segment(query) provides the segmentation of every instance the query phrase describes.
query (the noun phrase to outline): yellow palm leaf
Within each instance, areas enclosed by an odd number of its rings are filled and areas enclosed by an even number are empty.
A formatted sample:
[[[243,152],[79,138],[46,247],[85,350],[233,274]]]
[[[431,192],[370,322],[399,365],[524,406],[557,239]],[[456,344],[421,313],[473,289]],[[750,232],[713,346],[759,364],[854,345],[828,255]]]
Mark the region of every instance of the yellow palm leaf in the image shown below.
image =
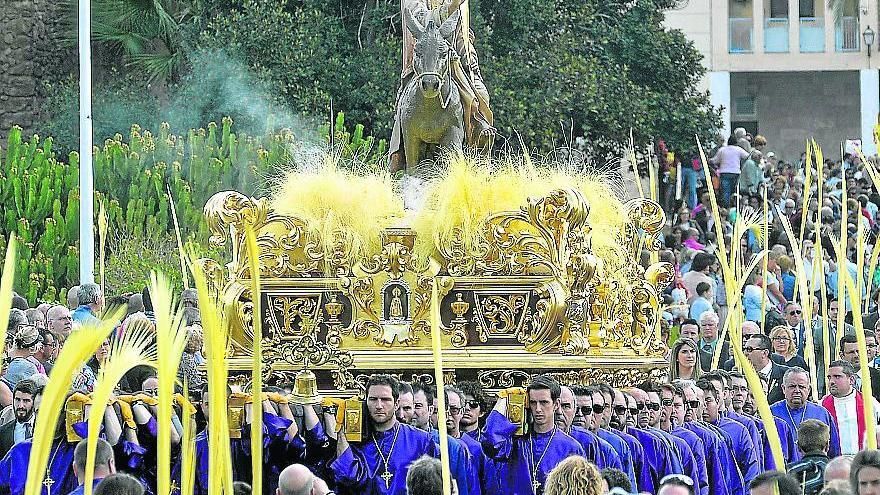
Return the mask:
[[[154,351],[150,349],[152,339],[151,330],[145,326],[131,325],[123,335],[114,341],[110,352],[102,367],[92,394],[92,406],[89,413],[88,420],[87,455],[85,478],[83,486],[85,495],[91,495],[93,486],[95,460],[97,441],[101,426],[103,422],[105,407],[122,377],[135,366],[144,365],[152,365],[155,358]]]
[[[153,302],[156,319],[156,335],[158,383],[158,412],[157,462],[159,468],[157,474],[157,490],[159,494],[169,494],[171,489],[170,467],[171,463],[171,435],[174,387],[181,356],[186,343],[186,333],[181,325],[182,313],[174,310],[172,290],[167,278],[159,274],[151,273],[150,295]]]
[[[25,495],[40,495],[43,478],[46,472],[49,454],[52,445],[58,419],[64,408],[64,401],[78,369],[94,354],[96,350],[112,331],[119,319],[121,312],[117,312],[99,324],[88,324],[70,334],[53,366],[52,378],[45,387],[41,404],[37,416],[28,468]]]

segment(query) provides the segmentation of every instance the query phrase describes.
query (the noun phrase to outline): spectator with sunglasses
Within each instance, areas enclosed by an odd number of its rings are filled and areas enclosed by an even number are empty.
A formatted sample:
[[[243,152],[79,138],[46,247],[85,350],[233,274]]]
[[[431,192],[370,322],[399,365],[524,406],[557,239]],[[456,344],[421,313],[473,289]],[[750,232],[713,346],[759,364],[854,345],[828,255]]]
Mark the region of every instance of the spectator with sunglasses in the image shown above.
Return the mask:
[[[756,334],[747,341],[743,347],[743,352],[757,373],[764,376],[768,379],[768,393],[767,398],[770,405],[783,399],[782,381],[785,374],[790,368],[786,366],[778,364],[771,359],[772,351],[772,342],[768,336],[761,334]]]

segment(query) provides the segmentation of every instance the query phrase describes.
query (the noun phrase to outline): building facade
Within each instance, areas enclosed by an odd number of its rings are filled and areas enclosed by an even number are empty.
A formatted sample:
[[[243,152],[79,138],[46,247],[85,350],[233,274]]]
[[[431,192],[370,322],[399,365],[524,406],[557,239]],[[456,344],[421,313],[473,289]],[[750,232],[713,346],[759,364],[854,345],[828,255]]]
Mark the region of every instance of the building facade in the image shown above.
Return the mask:
[[[787,161],[797,161],[805,146],[805,140],[813,138],[823,147],[827,156],[837,158],[840,143],[850,140],[861,140],[863,150],[868,156],[878,153],[872,134],[880,112],[880,77],[877,52],[878,0],[843,0],[835,12],[827,0],[683,0],[678,7],[667,12],[666,23],[668,27],[682,30],[703,54],[707,73],[703,83],[710,92],[713,105],[723,107],[724,135],[728,136],[733,128],[743,127],[768,139],[768,148]]]

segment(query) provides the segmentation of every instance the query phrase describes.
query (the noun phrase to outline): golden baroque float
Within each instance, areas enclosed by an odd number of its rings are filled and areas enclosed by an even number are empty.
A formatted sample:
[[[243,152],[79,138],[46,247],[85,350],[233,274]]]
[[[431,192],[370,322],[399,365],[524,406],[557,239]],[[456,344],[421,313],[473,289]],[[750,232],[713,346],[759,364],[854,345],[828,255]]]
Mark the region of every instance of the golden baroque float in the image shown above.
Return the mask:
[[[255,226],[260,253],[264,369],[267,380],[290,381],[302,368],[312,370],[323,393],[357,393],[370,374],[380,371],[433,382],[430,319],[432,282],[438,282],[446,375],[449,380],[476,379],[489,390],[521,385],[535,373],[552,373],[564,383],[585,384],[606,381],[619,386],[662,376],[667,368],[659,338],[659,295],[674,278],[673,266],[658,261],[645,269],[638,263],[644,251],[657,252],[665,215],[656,203],[641,198],[614,205],[619,224],[602,230],[605,258],[593,250],[594,226],[607,220],[592,213],[588,196],[604,186],[600,181],[573,180],[569,185],[556,174],[538,185],[533,168],[525,179],[540,194],[523,197],[519,208],[491,212],[469,226],[435,202],[424,207],[431,222],[421,222],[392,205],[387,226],[360,235],[342,221],[327,227],[327,220],[281,213],[302,196],[333,188],[322,185],[310,188],[293,176],[294,190],[272,201],[229,191],[218,193],[204,206],[213,245],[231,248],[231,260],[223,266],[209,258],[200,261],[226,308],[231,340],[228,354],[231,373],[244,378],[252,363],[252,303],[244,232],[247,225]],[[490,169],[478,185],[468,169],[460,169],[469,179],[432,191],[442,201],[464,201],[457,187],[497,190],[506,181]],[[424,226],[444,224],[445,233],[426,231]],[[482,166],[461,157],[459,166]],[[333,198],[307,198],[318,205]],[[332,204],[316,215],[334,214]],[[455,174],[453,162],[446,176]],[[384,187],[381,179],[370,187]],[[505,173],[524,174],[521,168]],[[444,223],[444,211],[453,224]]]

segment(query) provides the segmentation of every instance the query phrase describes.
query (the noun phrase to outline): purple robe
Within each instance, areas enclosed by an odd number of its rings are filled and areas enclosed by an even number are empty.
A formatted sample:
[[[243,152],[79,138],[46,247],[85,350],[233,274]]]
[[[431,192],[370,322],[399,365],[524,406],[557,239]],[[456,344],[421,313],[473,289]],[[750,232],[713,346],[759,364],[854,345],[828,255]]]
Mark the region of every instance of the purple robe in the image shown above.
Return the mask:
[[[659,486],[660,479],[669,474],[683,474],[680,461],[675,458],[676,453],[672,449],[665,439],[662,439],[650,432],[640,429],[631,427],[627,427],[626,432],[634,436],[644,448],[645,459],[650,468],[651,474],[651,480],[652,487]],[[640,484],[640,489],[644,490]]]
[[[782,449],[782,454],[787,465],[792,457],[792,452],[798,448],[791,443],[792,439],[789,432],[788,424],[780,418],[774,416],[774,421],[776,426]],[[764,452],[764,464],[765,470],[775,470],[776,466],[769,440],[767,430],[762,421],[756,421],[762,440]]]
[[[603,440],[609,443],[616,453],[622,464],[621,470],[626,473],[633,487],[637,487],[637,483],[635,473],[634,462],[638,460],[633,458],[629,446],[620,436],[606,430],[598,429],[596,435]]]
[[[719,427],[707,422],[699,422],[699,425],[710,430],[721,439],[720,445],[723,453],[726,459],[726,474],[728,481],[728,487],[732,495],[745,495],[748,491],[748,487],[744,480],[743,475],[736,461],[736,454],[732,437]]]
[[[466,448],[470,455],[471,462],[471,466],[478,482],[481,494],[485,493],[486,469],[486,457],[479,442],[478,442],[471,436],[463,433],[458,439],[462,445]]]
[[[485,435],[481,429],[476,429],[469,432],[464,432],[462,437],[466,436],[471,438],[479,445],[484,457],[484,473],[481,479],[481,487],[483,495],[504,495],[502,490],[501,481],[505,476],[504,471],[506,464],[500,463],[489,457],[481,443]]]
[[[573,426],[568,433],[573,438],[581,445],[584,450],[586,458],[600,469],[606,468],[606,462],[603,450],[600,449],[598,437],[587,430],[582,428]]]
[[[757,455],[755,448],[748,431],[745,426],[735,421],[720,416],[713,424],[728,435],[732,443],[734,458],[741,473],[746,486],[761,472],[758,464]]]
[[[682,428],[676,428],[668,432],[682,442],[690,449],[694,459],[696,472],[698,477],[693,480],[698,483],[699,489],[698,493],[705,495],[709,495],[711,489],[709,482],[706,457],[706,449],[701,439],[694,433]]]
[[[72,469],[73,455],[77,442],[67,442],[65,438],[60,440],[54,440],[49,452],[48,463],[48,477],[53,481],[49,492],[44,483],[41,489],[41,495],[65,495],[75,490],[80,485]],[[11,495],[22,495],[25,488],[32,444],[31,440],[27,440],[14,445],[7,454],[0,462],[0,488],[7,489]],[[82,438],[86,438],[88,433],[88,426],[86,422],[79,422],[72,425],[75,432]],[[123,447],[136,456],[136,446],[127,443]]]
[[[766,461],[764,454],[764,443],[755,419],[748,416],[737,413],[733,410],[725,412],[724,416],[745,426],[753,443],[760,472],[761,471],[767,470]]]
[[[375,441],[368,439],[359,444],[352,444],[330,465],[339,484],[354,493],[366,495],[388,494],[406,495],[406,477],[409,465],[423,455],[438,457],[437,448],[429,433],[410,426],[398,423],[395,427],[387,431],[374,433]],[[388,457],[388,471],[392,476],[387,486],[382,476],[385,472],[385,466],[377,449],[377,445],[381,448],[382,454]]]
[[[692,433],[700,439],[705,449],[707,474],[711,495],[732,495],[734,491],[732,485],[734,480],[738,480],[739,494],[743,492],[742,480],[731,454],[722,436],[714,431],[705,424],[696,422],[689,422],[675,429]]]
[[[293,421],[275,415],[263,412],[263,490],[264,494],[274,495],[277,487],[278,474],[287,466],[286,459],[280,459],[277,455],[278,448],[283,450],[290,449],[305,452],[305,443],[298,435],[291,439],[287,434],[287,429]],[[252,466],[250,442],[250,425],[245,425],[242,429],[242,438],[230,439],[230,458],[232,467],[233,481],[252,482]],[[209,450],[208,433],[207,429],[197,435],[195,439],[195,455],[196,459],[194,495],[206,495],[208,491],[209,479]]]
[[[623,431],[617,430],[607,432],[618,436],[625,441],[631,452],[637,483],[633,488],[643,492],[652,493],[655,491],[655,484],[651,465],[648,459],[643,446],[637,438]],[[600,435],[607,430],[598,429]]]
[[[830,426],[830,443],[828,453],[829,457],[832,458],[840,455],[840,445],[838,429],[829,412],[821,406],[811,403],[806,403],[805,406],[799,409],[789,409],[784,399],[770,406],[772,414],[786,423],[789,430],[788,434],[789,442],[793,445],[797,446],[797,429],[801,422],[806,419],[816,419]],[[794,462],[801,459],[801,454],[799,450],[795,448],[788,462]]]
[[[451,476],[456,482],[458,489],[460,495],[480,495],[480,490],[479,479],[475,468],[472,463],[470,453],[464,445],[457,439],[448,436],[448,450],[450,458],[449,463]],[[439,430],[431,430],[430,433],[436,449],[439,459],[442,451],[440,445]]]
[[[506,476],[502,483],[503,492],[510,495],[541,495],[548,474],[558,463],[571,455],[584,455],[584,450],[578,442],[565,432],[555,427],[551,431],[544,433],[531,432],[524,437],[513,437],[518,426],[496,411],[492,411],[486,420],[486,432],[482,445],[489,456],[499,461],[504,461],[507,466]],[[534,487],[534,482],[538,484],[537,491]]]

